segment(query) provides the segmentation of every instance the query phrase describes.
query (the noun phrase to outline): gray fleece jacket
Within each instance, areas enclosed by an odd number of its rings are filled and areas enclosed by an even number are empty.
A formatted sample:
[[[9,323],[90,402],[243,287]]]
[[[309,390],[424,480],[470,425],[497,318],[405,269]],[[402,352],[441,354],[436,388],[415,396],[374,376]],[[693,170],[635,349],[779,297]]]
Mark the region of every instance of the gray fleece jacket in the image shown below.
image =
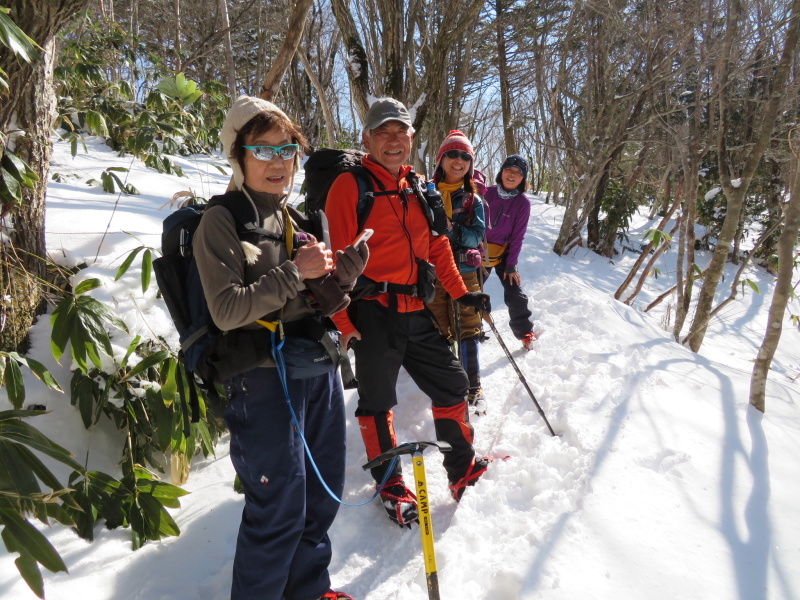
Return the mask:
[[[193,250],[209,309],[215,324],[224,331],[240,328],[260,328],[255,319],[276,320],[283,308],[283,322],[292,322],[315,312],[298,292],[306,289],[299,271],[288,255],[285,244],[276,240],[264,239],[258,243],[259,256],[252,256],[253,252],[247,252],[237,234],[235,222],[231,213],[224,206],[214,206],[206,211],[195,234]],[[276,195],[256,192],[246,189],[256,206],[264,229],[284,237],[284,217],[280,206],[281,198]]]

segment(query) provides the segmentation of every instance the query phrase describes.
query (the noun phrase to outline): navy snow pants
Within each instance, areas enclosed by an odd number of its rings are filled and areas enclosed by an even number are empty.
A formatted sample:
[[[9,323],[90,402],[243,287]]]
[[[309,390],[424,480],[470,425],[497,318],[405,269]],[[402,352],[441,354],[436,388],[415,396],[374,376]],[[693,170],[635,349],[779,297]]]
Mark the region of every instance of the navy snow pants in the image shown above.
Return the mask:
[[[331,557],[331,544],[327,533],[340,506],[323,488],[307,459],[300,435],[295,429],[276,368],[256,368],[227,382],[228,404],[224,417],[231,434],[230,456],[245,491],[245,503],[235,552],[231,600],[314,600],[330,589],[328,567]],[[345,447],[345,426],[343,394],[338,375],[334,372],[308,379],[288,381],[289,395],[314,459],[328,486],[341,498],[344,485]]]

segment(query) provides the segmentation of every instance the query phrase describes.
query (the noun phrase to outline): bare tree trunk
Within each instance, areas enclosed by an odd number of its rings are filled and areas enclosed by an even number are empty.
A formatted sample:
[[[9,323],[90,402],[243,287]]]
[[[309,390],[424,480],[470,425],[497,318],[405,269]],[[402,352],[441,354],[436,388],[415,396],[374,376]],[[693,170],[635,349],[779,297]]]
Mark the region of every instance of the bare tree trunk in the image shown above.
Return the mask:
[[[653,249],[654,245],[652,239],[644,249],[623,282],[614,293],[614,298],[619,300],[635,276],[641,266],[645,261],[647,257]],[[679,206],[681,200],[680,195],[678,195],[668,213],[663,217],[656,230],[663,232],[666,226]],[[629,304],[638,291],[628,298],[625,303]],[[680,217],[677,222],[680,223]]]
[[[457,128],[464,99],[464,92],[468,73],[470,69],[472,59],[473,41],[473,36],[467,35],[463,41],[463,52],[459,58],[459,62],[455,74],[453,88],[450,90],[452,95],[452,111],[448,120],[448,126],[450,129]],[[470,29],[474,28],[474,25]]]
[[[676,314],[673,329],[673,338],[678,342],[690,310],[695,280],[701,277],[696,273],[695,257],[697,205],[699,182],[699,170],[702,159],[710,149],[711,141],[704,141],[704,113],[710,110],[710,102],[703,99],[712,95],[711,88],[714,82],[707,84],[701,74],[711,68],[708,62],[710,40],[714,36],[702,30],[698,40],[691,38],[689,46],[687,76],[688,88],[692,90],[692,101],[684,108],[688,112],[685,124],[680,125],[674,133],[683,173],[681,185],[684,202],[684,217],[680,237],[676,275],[677,283]],[[695,27],[700,27],[700,23],[711,23],[714,12],[713,0],[708,0],[705,9],[705,16],[698,13],[695,17]]]
[[[174,51],[176,59],[175,72],[177,73],[182,71],[182,30],[181,19],[180,0],[173,0],[173,3],[175,15],[175,32]]]
[[[786,222],[778,242],[778,273],[764,338],[756,359],[751,379],[749,403],[762,412],[765,412],[765,396],[768,373],[782,333],[782,326],[786,307],[792,292],[792,279],[794,267],[794,250],[800,228],[800,160],[796,160],[797,165],[790,201],[785,210]]]
[[[139,0],[131,0],[130,13],[130,26],[129,31],[131,36],[138,37],[139,35]]]
[[[395,98],[402,98],[404,94],[404,75],[405,67],[403,59],[405,26],[403,26],[404,12],[403,0],[384,0],[386,4],[386,10],[382,11],[382,19],[384,23],[383,32],[383,43],[386,56],[386,78],[384,86],[385,93],[389,96]]]
[[[782,174],[781,163],[771,158],[769,159],[770,169],[770,181],[769,190],[767,196],[767,204],[766,208],[768,215],[766,225],[782,221],[783,217],[782,204],[782,199],[784,188]],[[767,269],[770,273],[774,274],[774,268],[771,266],[769,258],[776,254],[776,246],[779,235],[774,234],[764,242],[755,254],[755,258],[759,264]]]
[[[507,62],[504,13],[505,9],[504,0],[496,0],[496,22],[498,73],[500,88],[500,100],[502,115],[503,132],[506,152],[506,156],[516,153],[517,149],[512,121],[510,92],[509,87],[509,78]]]
[[[581,231],[589,215],[585,210],[581,216],[581,210],[589,205],[592,192],[596,188],[603,174],[601,170],[581,179],[578,187],[567,199],[566,209],[559,233],[553,249],[556,254],[564,255],[581,240]]]
[[[54,45],[56,34],[74,14],[87,6],[90,0],[77,0],[67,3],[50,0],[14,0],[6,3],[17,25],[43,48],[42,59],[32,64],[19,63],[7,52],[0,53],[0,67],[8,73],[9,89],[16,92],[0,105],[0,131],[6,132],[13,120],[17,129],[25,132],[24,136],[16,138],[15,153],[26,161],[39,178],[33,189],[24,188],[22,204],[11,209],[15,229],[9,234],[9,243],[2,245],[2,263],[0,267],[0,297],[7,300],[0,304],[0,348],[5,351],[23,349],[27,331],[37,315],[43,311],[43,284],[46,275],[45,248],[45,205],[51,147],[50,138],[52,121],[55,115],[56,101],[53,91]]]
[[[317,99],[321,106],[325,122],[325,145],[332,147],[336,138],[336,127],[326,95],[325,91],[316,75],[312,69],[305,51],[303,48],[298,48],[298,54],[308,77],[317,94]]]
[[[297,0],[291,13],[286,36],[282,45],[274,60],[262,86],[259,96],[263,99],[272,101],[276,96],[283,78],[291,63],[302,39],[307,16],[314,0]]]
[[[726,89],[728,82],[732,40],[737,30],[741,12],[741,0],[733,0],[728,17],[728,22],[730,41],[722,56],[720,67],[720,113],[719,117],[718,152],[722,185],[728,204],[728,208],[707,274],[698,297],[698,303],[689,333],[684,341],[695,352],[699,351],[709,323],[712,304],[732,242],[738,226],[740,215],[749,186],[758,165],[769,143],[776,119],[800,36],[800,0],[793,1],[781,58],[775,73],[770,95],[763,109],[761,121],[757,127],[755,140],[747,155],[737,186],[732,183],[732,171],[725,139],[730,123]]]
[[[267,31],[265,20],[264,10],[262,2],[258,2],[257,19],[257,32],[256,37],[259,51],[256,58],[255,77],[255,82],[260,82],[264,80],[267,72],[266,65]],[[247,89],[255,89],[255,85],[254,87]]]
[[[697,213],[697,196],[699,184],[699,155],[694,141],[690,142],[685,162],[683,186],[684,208],[684,217],[680,237],[677,267],[677,284],[676,315],[673,330],[673,338],[678,341],[690,308],[694,286],[695,244],[696,239],[695,224]],[[693,124],[694,130],[699,132],[699,120]]]
[[[351,105],[356,111],[362,124],[369,109],[368,96],[370,91],[368,63],[365,50],[359,35],[357,26],[350,11],[348,0],[332,0],[331,5],[338,25],[341,31],[345,50],[345,63],[351,90]]]
[[[227,7],[227,0],[218,0],[218,7],[221,24],[221,28],[225,31],[223,39],[223,45],[226,62],[228,85],[228,93],[232,104],[238,96],[237,90],[235,64],[234,63],[229,19]]]
[[[587,215],[587,247],[593,250],[599,254],[604,255],[607,249],[602,247],[600,229],[600,215],[603,199],[609,182],[611,165],[609,160],[606,164],[597,186],[592,193],[591,200],[588,204],[586,211]]]
[[[655,218],[659,211],[666,208],[666,204],[670,195],[671,189],[671,182],[670,177],[672,173],[672,165],[671,163],[667,165],[662,174],[658,189],[657,197],[652,206],[648,219],[651,220]]]
[[[631,305],[636,297],[640,292],[653,269],[660,255],[667,250],[671,244],[671,240],[664,240],[662,243],[650,259],[644,269],[634,290],[624,303],[627,305]],[[679,216],[673,228],[670,232],[670,237],[673,237],[680,227],[681,217]]]

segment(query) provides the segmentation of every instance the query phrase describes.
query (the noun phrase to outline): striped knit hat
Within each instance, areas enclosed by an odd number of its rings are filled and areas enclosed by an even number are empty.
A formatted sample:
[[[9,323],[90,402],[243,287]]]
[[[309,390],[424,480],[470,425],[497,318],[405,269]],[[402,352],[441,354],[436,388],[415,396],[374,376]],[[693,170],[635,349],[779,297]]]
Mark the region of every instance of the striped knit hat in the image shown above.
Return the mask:
[[[437,167],[441,166],[443,154],[450,150],[460,150],[468,153],[471,157],[469,172],[469,177],[472,178],[474,169],[474,165],[475,155],[473,147],[470,141],[462,131],[458,130],[451,130],[442,143],[436,155]]]

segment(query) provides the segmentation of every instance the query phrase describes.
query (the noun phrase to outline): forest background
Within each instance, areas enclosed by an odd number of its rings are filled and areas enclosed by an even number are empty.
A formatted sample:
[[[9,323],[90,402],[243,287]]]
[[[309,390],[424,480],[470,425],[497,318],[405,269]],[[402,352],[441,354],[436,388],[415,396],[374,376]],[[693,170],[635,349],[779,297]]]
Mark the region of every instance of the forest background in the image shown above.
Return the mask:
[[[108,308],[90,298],[91,284],[73,290],[69,278],[85,264],[68,269],[47,259],[44,220],[52,134],[70,140],[77,154],[85,135],[101,135],[120,155],[133,154],[161,172],[181,173],[171,156],[218,151],[218,133],[231,99],[242,93],[271,98],[299,121],[313,146],[358,147],[362,121],[372,97],[394,96],[412,107],[417,135],[413,159],[418,170],[431,174],[436,149],[450,129],[463,129],[477,148],[477,165],[492,179],[505,154],[518,153],[529,158],[531,187],[566,209],[552,251],[563,256],[581,244],[610,259],[623,250],[640,256],[615,298],[630,305],[668,247],[679,255],[674,282],[657,302],[670,303],[668,324],[676,340],[699,352],[710,320],[744,288],[756,285],[738,277],[753,260],[778,278],[767,330],[753,373],[751,403],[763,411],[766,378],[794,287],[795,249],[800,221],[798,45],[800,38],[800,0],[605,1],[563,2],[448,0],[297,0],[14,0],[0,10],[0,129],[3,238],[0,266],[0,380],[17,410],[24,406],[20,367],[28,367],[50,384],[43,366],[24,358],[29,326],[41,313],[52,312],[54,356],[69,351],[78,365],[70,392],[90,427],[105,412],[131,433],[121,481],[77,471],[68,491],[21,449],[33,438],[21,409],[4,416],[3,447],[31,469],[25,478],[9,469],[1,480],[0,515],[6,547],[21,554],[20,571],[35,588],[39,564],[59,568],[54,556],[26,526],[28,516],[87,521],[80,529],[90,534],[93,519],[105,518],[129,526],[144,540],[169,534],[169,527],[150,529],[161,507],[180,492],[150,484],[142,465],[153,464],[154,452],[172,447],[188,462],[196,451],[208,452],[219,429],[210,413],[200,425],[186,425],[180,373],[173,350],[138,338],[128,353],[144,360],[110,374],[100,357],[110,353],[106,329],[119,326]],[[128,387],[134,368],[165,384],[140,407],[120,409],[107,402],[112,389],[135,402]],[[110,193],[136,195],[121,166],[109,169],[95,183]],[[643,244],[626,235],[632,214],[646,205],[655,224]],[[120,276],[134,260],[142,261],[143,287],[150,286],[150,264],[159,249],[140,247],[122,264]],[[728,261],[742,266],[721,303],[717,294]],[[141,425],[153,410],[169,413],[168,426]],[[708,265],[695,264],[697,249],[714,251]],[[90,384],[99,375],[106,385]]]

